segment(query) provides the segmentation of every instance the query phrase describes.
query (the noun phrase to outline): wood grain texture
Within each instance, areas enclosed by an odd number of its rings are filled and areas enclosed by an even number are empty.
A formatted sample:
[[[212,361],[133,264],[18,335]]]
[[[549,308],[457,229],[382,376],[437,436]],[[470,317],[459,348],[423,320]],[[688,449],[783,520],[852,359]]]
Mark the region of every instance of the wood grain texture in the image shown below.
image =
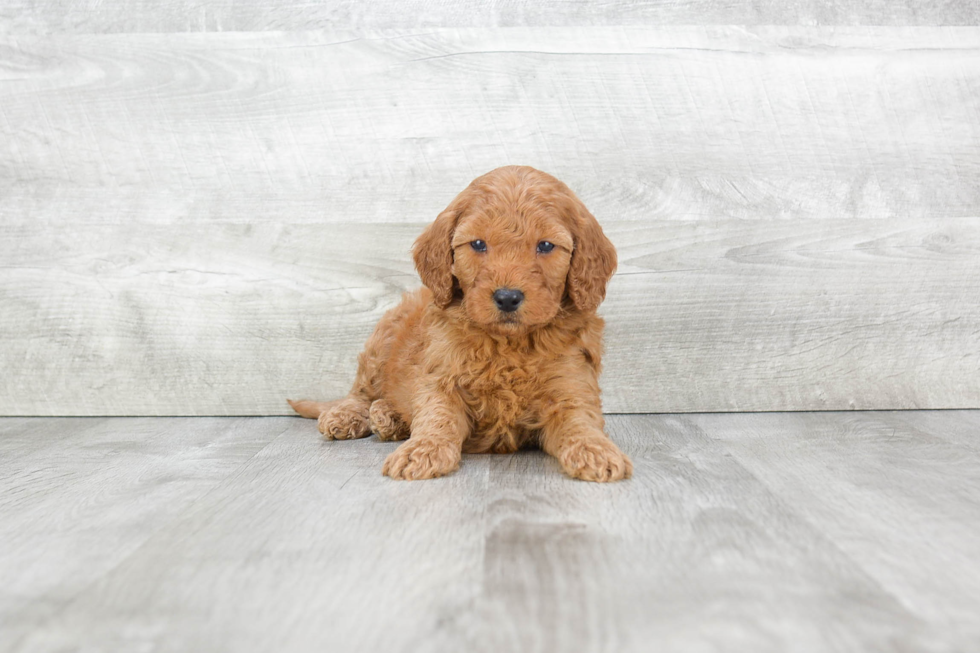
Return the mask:
[[[634,462],[633,481],[606,487],[576,483],[558,476],[558,466],[542,454],[491,458],[484,592],[472,609],[456,617],[428,650],[649,651],[652,646],[664,651],[821,651],[874,649],[896,639],[928,651],[930,628],[876,586],[866,574],[741,466],[723,448],[673,416],[618,416],[608,419],[608,431]]]
[[[9,39],[3,51],[0,91],[0,208],[4,222],[235,222],[265,220],[296,222],[422,222],[430,220],[474,177],[501,165],[521,162],[550,172],[567,182],[602,220],[802,219],[912,217],[976,217],[980,209],[980,28],[676,28],[581,28],[183,35],[151,34]]]
[[[469,462],[466,472],[429,484],[386,483],[380,473],[383,458],[394,446],[361,441],[338,447],[326,447],[309,421],[284,418],[260,421],[269,433],[282,435],[236,470],[228,481],[184,513],[180,525],[159,534],[72,601],[42,627],[26,635],[10,650],[43,651],[86,642],[98,648],[133,651],[153,641],[160,650],[312,650],[312,646],[341,650],[407,650],[478,590],[483,537],[481,518],[487,494],[487,457]]]
[[[0,596],[0,650],[10,650],[20,639],[42,627],[98,579],[145,544],[159,530],[180,517],[192,503],[210,491],[281,432],[286,423],[258,419],[147,420],[143,419],[55,419],[18,421],[0,431],[0,574],[4,578]]]
[[[901,411],[892,413],[880,413],[880,419],[888,422],[897,421],[895,428],[916,433],[924,433],[951,443],[976,449],[980,447],[980,411],[953,411],[949,413],[936,411]]]
[[[28,473],[8,477],[0,503],[0,572],[6,580],[0,604],[0,651],[123,650],[188,651],[575,651],[721,650],[751,653],[891,650],[939,652],[970,650],[980,634],[977,542],[980,450],[939,440],[945,417],[959,425],[976,417],[971,412],[913,413],[932,423],[926,432],[887,423],[892,415],[849,413],[609,417],[609,433],[636,463],[632,481],[601,487],[564,478],[553,460],[534,450],[499,456],[465,455],[460,471],[447,478],[414,484],[381,477],[381,460],[397,445],[375,441],[322,442],[310,421],[283,418],[98,420],[66,447],[52,447],[37,438]],[[0,447],[8,437],[20,438],[68,420],[0,420]],[[54,486],[55,471],[70,482]],[[160,501],[180,497],[163,510]]]
[[[490,3],[477,0],[403,0],[399,2],[368,2],[349,0],[325,2],[241,0],[212,0],[206,3],[192,0],[105,0],[94,4],[78,0],[8,0],[0,10],[0,29],[48,33],[264,31],[268,30],[408,28],[610,25],[717,24],[768,25],[980,25],[980,7],[970,0],[799,0],[761,3],[748,0],[674,0],[634,2],[622,0],[598,3],[583,0],[562,0],[546,2],[527,0],[501,0]]]
[[[734,458],[821,532],[827,535],[909,611],[943,627],[952,640],[980,642],[980,625],[977,590],[980,586],[980,567],[976,562],[976,542],[980,541],[980,476],[976,467],[980,431],[975,431],[970,447],[945,441],[944,414],[928,416],[936,431],[905,428],[888,416],[881,420],[869,415],[835,417],[802,413],[776,416],[729,415],[723,416],[697,416],[691,420],[710,437],[723,440]],[[853,516],[849,521],[839,519],[844,510]]]
[[[99,35],[5,38],[0,60],[0,352],[0,414],[265,414],[281,412],[285,395],[336,396],[346,391],[358,349],[382,311],[416,282],[406,253],[417,232],[473,177],[500,164],[520,162],[546,169],[569,183],[608,228],[621,251],[622,267],[610,290],[606,410],[661,411],[978,407],[978,219],[980,208],[980,28],[723,27],[442,29],[413,31]]]
[[[9,414],[286,414],[285,396],[337,397],[346,393],[356,367],[356,357],[379,316],[418,283],[407,252],[421,225],[220,225],[175,228],[156,225],[0,227],[0,255],[6,262],[0,290],[6,309],[0,328],[0,367],[13,372],[0,377],[0,411]],[[800,409],[950,408],[980,405],[980,304],[975,280],[980,277],[980,219],[920,221],[885,220],[786,222],[753,221],[614,223],[606,227],[620,254],[620,266],[602,310],[608,322],[603,405],[610,412]]]

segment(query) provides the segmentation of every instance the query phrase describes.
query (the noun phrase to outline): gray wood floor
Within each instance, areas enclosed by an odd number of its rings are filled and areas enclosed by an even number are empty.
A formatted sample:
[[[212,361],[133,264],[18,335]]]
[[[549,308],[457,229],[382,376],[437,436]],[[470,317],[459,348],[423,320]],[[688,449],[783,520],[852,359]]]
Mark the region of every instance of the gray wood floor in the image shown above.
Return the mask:
[[[393,482],[379,475],[383,458],[395,445],[374,441],[321,443],[311,421],[287,418],[0,418],[0,651],[752,651],[977,651],[980,637],[980,411],[916,412],[641,415],[609,417],[610,434],[634,459],[636,474],[630,482],[601,487],[565,479],[554,462],[537,451],[510,456],[466,456],[461,470],[450,478],[418,483]]]

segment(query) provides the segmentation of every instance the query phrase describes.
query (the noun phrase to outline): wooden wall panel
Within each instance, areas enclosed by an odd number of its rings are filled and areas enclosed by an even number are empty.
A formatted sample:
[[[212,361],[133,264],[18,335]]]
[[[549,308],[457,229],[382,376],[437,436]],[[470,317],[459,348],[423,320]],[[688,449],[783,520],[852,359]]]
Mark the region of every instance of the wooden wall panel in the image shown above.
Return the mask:
[[[571,185],[601,219],[614,220],[746,218],[797,219],[976,216],[980,205],[980,28],[869,29],[725,28],[658,29],[443,30],[432,33],[133,35],[16,39],[8,51],[0,93],[0,175],[4,189],[4,220],[206,222],[263,219],[320,222],[419,222],[429,220],[472,178],[500,165],[519,162],[548,170]]]
[[[473,177],[501,164],[525,163],[553,172],[579,192],[619,245],[622,263],[604,310],[610,322],[605,407],[614,412],[979,407],[980,298],[978,291],[980,196],[980,28],[932,27],[576,27],[179,34],[28,35],[25,29],[0,41],[0,414],[278,414],[284,395],[334,396],[345,391],[359,347],[382,311],[417,283],[407,251],[421,228]]]
[[[358,351],[383,311],[395,304],[404,290],[418,286],[407,251],[422,225],[185,225],[87,225],[2,228],[0,254],[6,262],[0,292],[4,307],[0,361],[2,409],[6,414],[286,414],[285,396],[342,396],[352,380]],[[980,406],[980,291],[980,219],[922,221],[866,220],[612,223],[607,230],[620,251],[621,265],[602,310],[608,321],[604,408],[611,412],[903,408]]]
[[[748,0],[664,0],[641,2],[622,0],[595,2],[587,0],[401,0],[397,1],[333,0],[313,3],[306,0],[208,0],[101,0],[97,3],[81,0],[7,0],[0,9],[0,30],[5,27],[23,32],[61,32],[90,33],[123,32],[203,32],[266,31],[350,28],[358,29],[464,27],[565,26],[734,24],[739,25],[882,25],[899,26],[980,25],[980,6],[972,0],[794,0],[767,2]]]

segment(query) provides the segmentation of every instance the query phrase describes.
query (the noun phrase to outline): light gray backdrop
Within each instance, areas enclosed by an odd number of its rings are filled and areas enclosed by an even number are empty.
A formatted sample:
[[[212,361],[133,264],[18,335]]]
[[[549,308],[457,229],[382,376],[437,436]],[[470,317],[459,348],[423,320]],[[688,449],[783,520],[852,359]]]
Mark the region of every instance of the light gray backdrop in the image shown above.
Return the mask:
[[[980,84],[980,3],[853,0],[764,3],[728,1],[666,2],[256,2],[13,0],[0,8],[0,415],[283,414],[285,396],[339,397],[352,379],[357,351],[380,315],[418,282],[408,252],[415,235],[474,177],[504,163],[532,164],[565,180],[596,214],[619,249],[621,264],[602,310],[608,320],[605,407],[611,412],[980,407]]]

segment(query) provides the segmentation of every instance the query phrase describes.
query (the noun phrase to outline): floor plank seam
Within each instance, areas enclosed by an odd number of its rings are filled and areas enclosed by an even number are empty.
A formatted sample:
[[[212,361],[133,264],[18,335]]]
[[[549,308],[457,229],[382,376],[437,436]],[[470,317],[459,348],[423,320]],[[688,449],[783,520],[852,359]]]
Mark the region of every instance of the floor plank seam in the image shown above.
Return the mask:
[[[929,625],[920,615],[899,596],[884,586],[881,580],[866,569],[864,565],[835,541],[826,535],[807,514],[780,497],[776,488],[745,465],[738,455],[726,441],[715,437],[693,422],[687,422],[689,427],[720,446],[721,450],[747,475],[764,488],[770,501],[779,506],[802,524],[810,531],[812,536],[850,562],[860,573],[864,581],[868,583],[884,595],[889,597],[904,610],[909,618],[924,626]]]

